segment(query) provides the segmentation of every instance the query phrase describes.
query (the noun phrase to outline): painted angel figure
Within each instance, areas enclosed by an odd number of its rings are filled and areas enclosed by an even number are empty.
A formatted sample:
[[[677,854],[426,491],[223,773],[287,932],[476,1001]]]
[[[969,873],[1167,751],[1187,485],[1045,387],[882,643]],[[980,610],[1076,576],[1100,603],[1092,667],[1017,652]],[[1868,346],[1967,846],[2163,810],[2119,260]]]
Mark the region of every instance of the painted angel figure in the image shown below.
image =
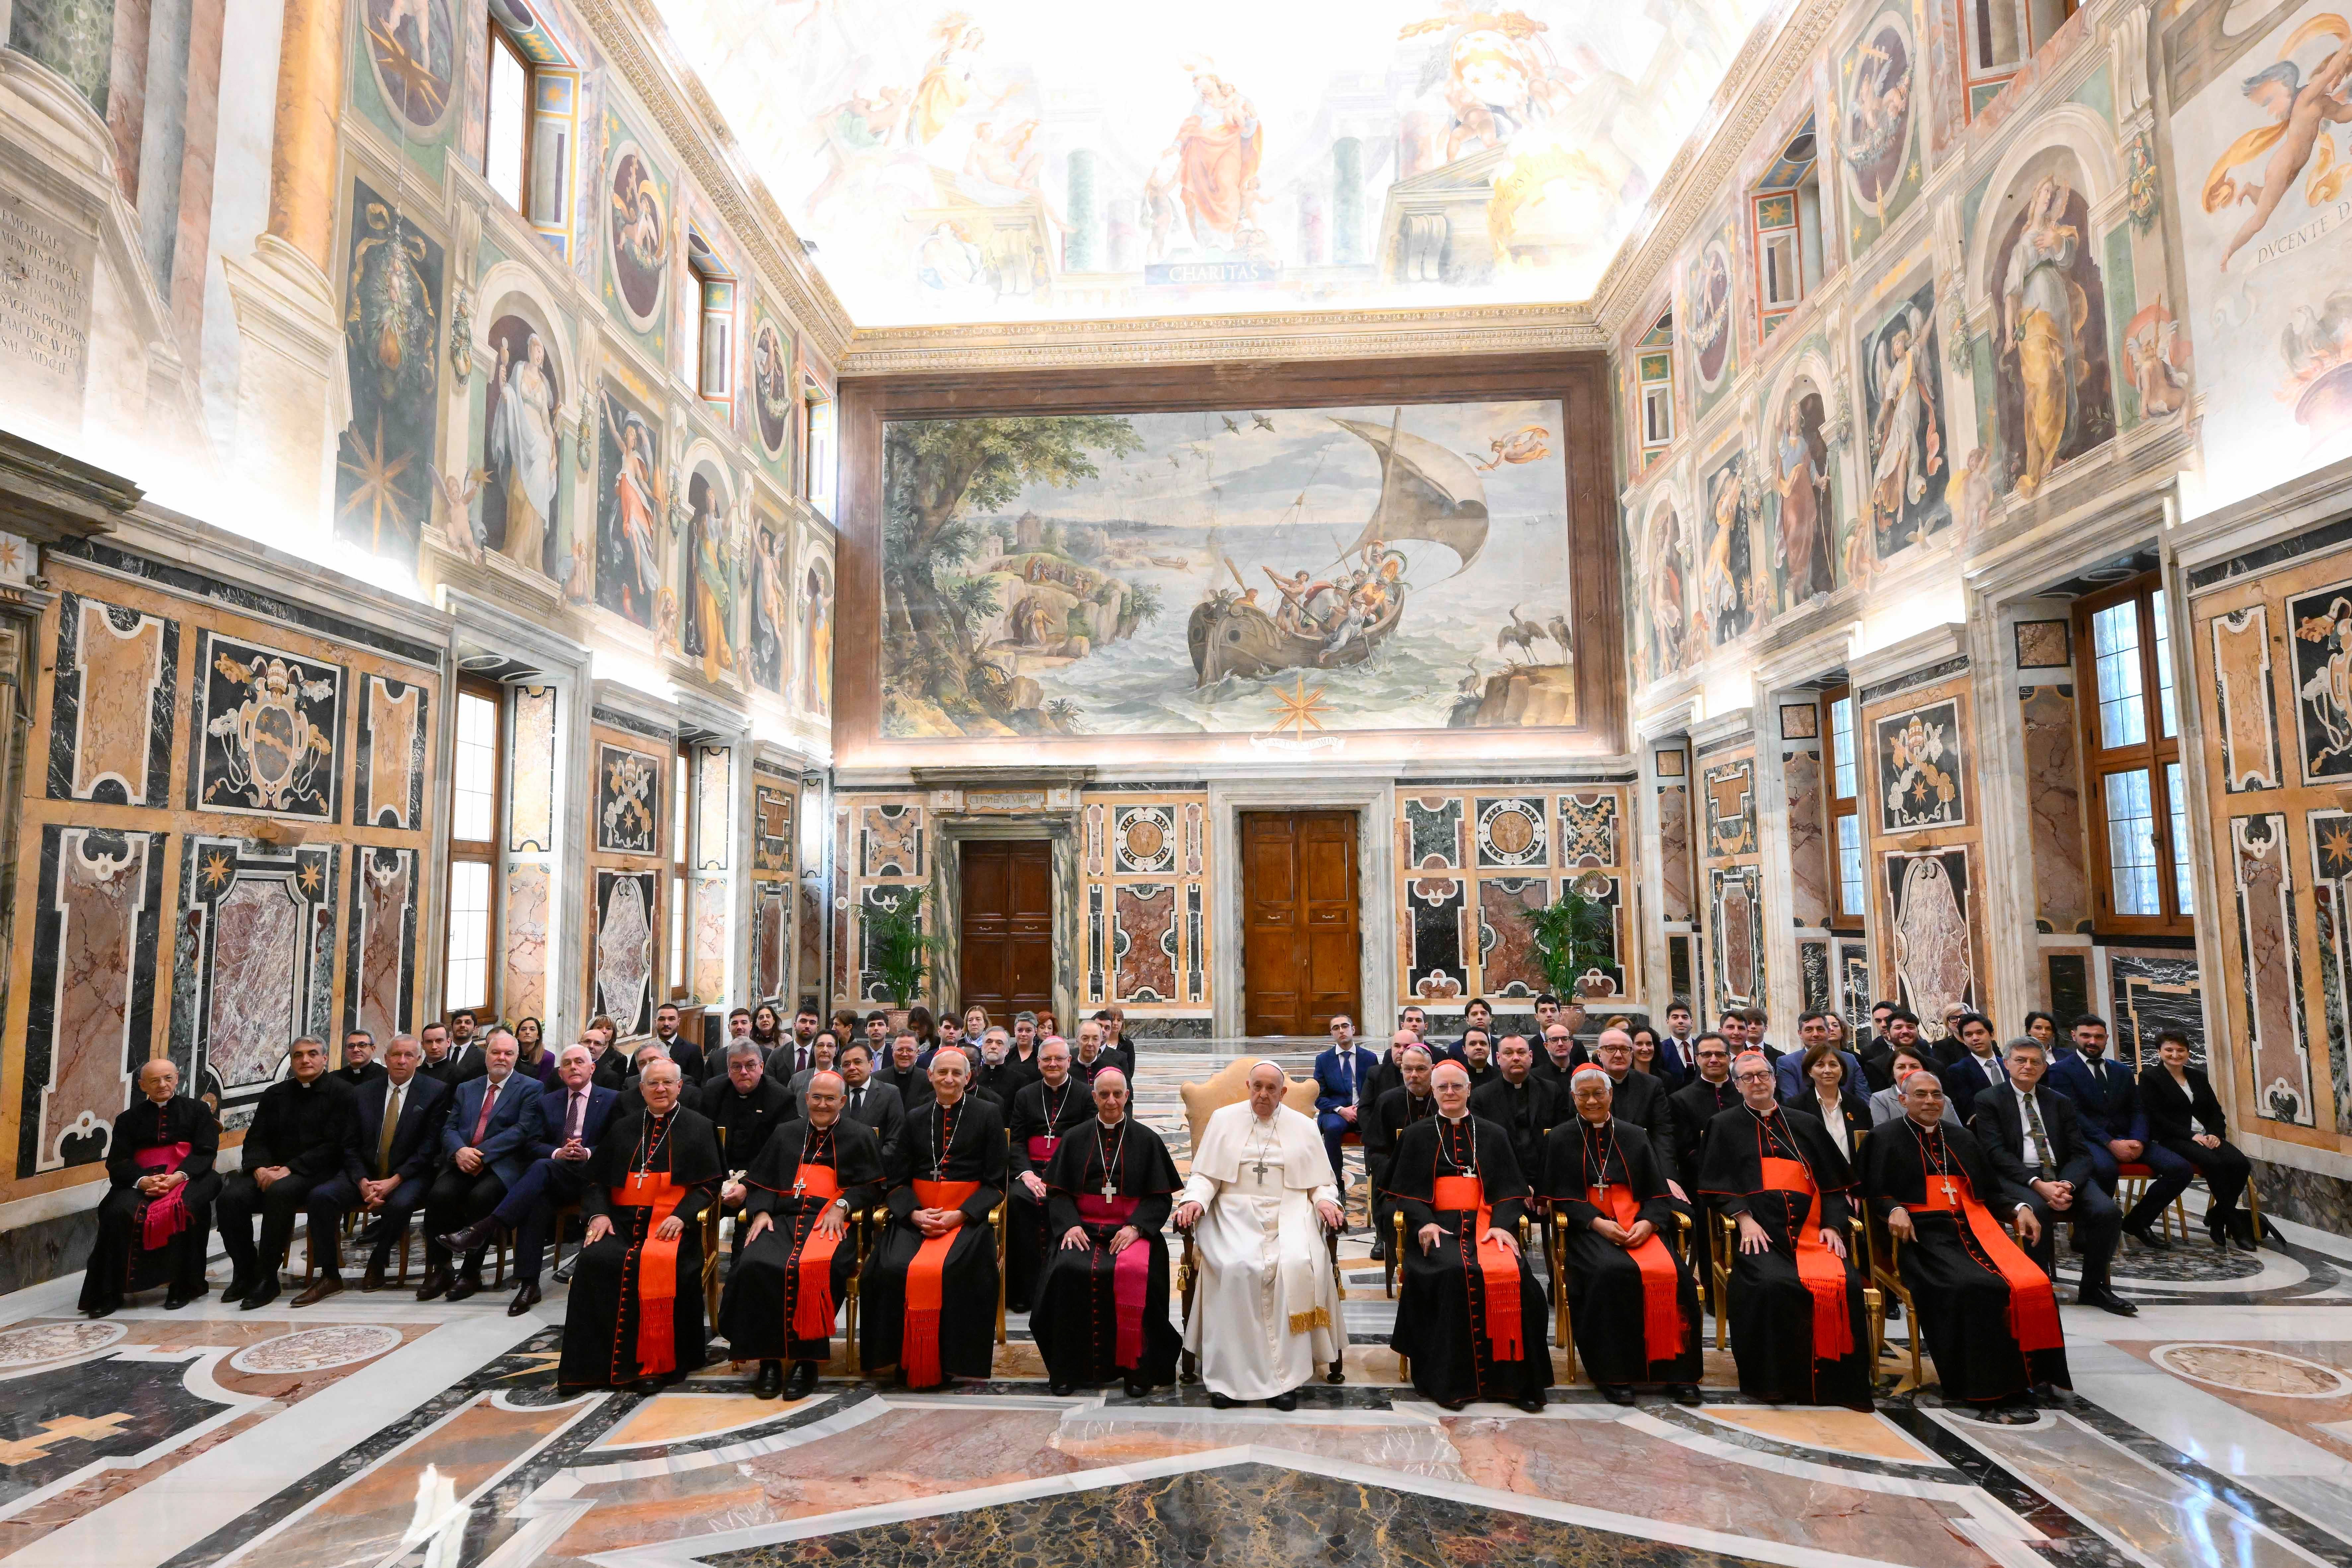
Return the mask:
[[[1902,321],[1881,334],[1870,368],[1871,390],[1880,407],[1872,435],[1874,461],[1871,496],[1873,520],[1880,533],[1887,532],[1899,519],[1905,507],[1917,503],[1925,495],[1928,479],[1942,469],[1940,422],[1936,405],[1933,367],[1925,362],[1928,325],[1916,305],[1906,308]]]
[[[2207,176],[2201,198],[2209,214],[2234,205],[2251,205],[2254,209],[2230,242],[2218,267],[2224,273],[2237,252],[2260,234],[2308,164],[2305,198],[2315,207],[2334,200],[2344,185],[2347,167],[2336,160],[2327,124],[2352,121],[2352,103],[2347,103],[2343,90],[2352,72],[2352,27],[2342,16],[2329,14],[2313,17],[2288,37],[2275,63],[2243,79],[2243,96],[2272,117],[2272,123],[2243,133],[2226,149]],[[2305,43],[2320,37],[2333,37],[2339,43],[2305,82],[2294,56]],[[2240,185],[2231,170],[2268,152],[2261,181]]]

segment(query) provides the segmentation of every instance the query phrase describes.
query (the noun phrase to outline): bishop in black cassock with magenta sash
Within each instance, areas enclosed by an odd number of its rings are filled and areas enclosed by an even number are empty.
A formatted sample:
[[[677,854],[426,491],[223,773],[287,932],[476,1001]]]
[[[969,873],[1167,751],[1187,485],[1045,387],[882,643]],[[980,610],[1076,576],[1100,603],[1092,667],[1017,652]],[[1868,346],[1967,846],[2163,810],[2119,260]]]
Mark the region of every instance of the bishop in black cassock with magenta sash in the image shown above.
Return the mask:
[[[908,1115],[887,1204],[892,1217],[878,1237],[862,1280],[862,1354],[868,1372],[897,1363],[908,1388],[938,1387],[951,1377],[986,1377],[992,1369],[998,1279],[997,1253],[989,1215],[1003,1196],[1006,1165],[1004,1121],[992,1102],[967,1094],[969,1062],[959,1049],[941,1048],[929,1069],[933,1097]]]
[[[1901,1241],[1899,1263],[1948,1405],[1973,1405],[1995,1421],[2032,1420],[2031,1393],[2071,1385],[2057,1302],[2051,1280],[2002,1226],[2005,1217],[2035,1224],[2028,1195],[2002,1188],[1971,1132],[1942,1122],[1945,1096],[1935,1074],[1919,1071],[1902,1084],[1906,1114],[1876,1129],[1865,1147],[1864,1190]]]
[[[870,1128],[841,1115],[846,1090],[839,1076],[828,1070],[814,1074],[807,1087],[808,1118],[785,1123],[770,1136],[744,1178],[746,1195],[741,1221],[748,1233],[721,1301],[719,1325],[733,1360],[761,1362],[751,1390],[759,1398],[805,1397],[815,1383],[817,1365],[831,1354],[830,1338],[856,1258],[847,1222],[879,1201],[885,1182],[879,1142]],[[791,1383],[783,1382],[782,1361],[793,1361]]]
[[[1862,1279],[1847,1252],[1849,1168],[1844,1155],[1817,1117],[1777,1104],[1771,1066],[1759,1052],[1738,1058],[1732,1074],[1744,1103],[1719,1114],[1708,1129],[1699,1190],[1738,1222],[1740,1238],[1732,1256],[1728,1298],[1731,1340],[1743,1394],[1769,1403],[1836,1405],[1869,1410],[1873,1370]]]
[[[1131,1397],[1173,1381],[1181,1340],[1170,1316],[1170,1269],[1164,1228],[1181,1183],[1160,1134],[1126,1115],[1127,1080],[1121,1069],[1105,1067],[1095,1078],[1090,1102],[1098,1114],[1062,1137],[1045,1170],[1048,1237],[1053,1241],[1031,1325],[1055,1394],[1067,1394],[1075,1385],[1122,1379]]]
[[[644,1106],[616,1119],[594,1146],[580,1205],[588,1226],[570,1289],[558,1383],[563,1388],[634,1385],[646,1393],[700,1368],[706,1356],[700,1219],[724,1174],[711,1121],[677,1104],[681,1076],[676,1063],[656,1060],[639,1079]]]
[[[1040,1046],[1036,1053],[1038,1076],[1021,1080],[1005,1111],[1010,1131],[1008,1206],[1006,1212],[1006,1295],[1012,1310],[1029,1310],[1034,1302],[1048,1255],[1045,1173],[1062,1137],[1094,1115],[1088,1086],[1072,1075],[1067,1044],[1058,1039]]]
[[[1696,1282],[1688,1266],[1669,1243],[1679,1222],[1645,1130],[1616,1120],[1609,1113],[1613,1086],[1606,1071],[1589,1066],[1576,1069],[1569,1081],[1577,1113],[1555,1126],[1548,1143],[1543,1188],[1564,1222],[1562,1288],[1568,1290],[1574,1340],[1590,1379],[1616,1405],[1633,1405],[1633,1384],[1666,1384],[1678,1403],[1696,1405],[1703,1360]]]
[[[165,1308],[174,1310],[206,1294],[205,1271],[210,1232],[210,1205],[223,1181],[214,1167],[218,1147],[219,1123],[205,1102],[177,1095],[178,1071],[169,1060],[146,1062],[138,1076],[142,1098],[115,1118],[106,1151],[110,1190],[98,1207],[98,1234],[86,1270],[78,1309],[92,1318],[109,1315],[121,1305],[125,1295],[166,1284]]]
[[[1430,1079],[1439,1112],[1402,1129],[1389,1165],[1388,1194],[1405,1221],[1398,1305],[1391,1347],[1409,1358],[1415,1389],[1451,1409],[1475,1399],[1508,1400],[1532,1411],[1541,1409],[1553,1379],[1546,1333],[1546,1300],[1518,1245],[1518,1222],[1529,1195],[1504,1128],[1467,1114],[1468,1075],[1459,1063],[1439,1064]]]

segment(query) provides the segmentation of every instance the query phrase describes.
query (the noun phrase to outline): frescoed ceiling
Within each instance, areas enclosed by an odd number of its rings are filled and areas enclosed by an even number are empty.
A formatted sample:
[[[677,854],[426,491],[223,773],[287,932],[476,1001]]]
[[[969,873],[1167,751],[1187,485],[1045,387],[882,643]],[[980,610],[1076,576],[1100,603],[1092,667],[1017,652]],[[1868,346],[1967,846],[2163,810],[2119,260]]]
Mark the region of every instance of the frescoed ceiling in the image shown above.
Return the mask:
[[[1769,0],[1537,0],[1490,11],[1463,0],[1199,0],[1170,6],[1116,0],[656,0],[667,30],[859,327],[1376,306],[1553,302],[1588,298],[1677,152],[1707,118],[1715,93]]]

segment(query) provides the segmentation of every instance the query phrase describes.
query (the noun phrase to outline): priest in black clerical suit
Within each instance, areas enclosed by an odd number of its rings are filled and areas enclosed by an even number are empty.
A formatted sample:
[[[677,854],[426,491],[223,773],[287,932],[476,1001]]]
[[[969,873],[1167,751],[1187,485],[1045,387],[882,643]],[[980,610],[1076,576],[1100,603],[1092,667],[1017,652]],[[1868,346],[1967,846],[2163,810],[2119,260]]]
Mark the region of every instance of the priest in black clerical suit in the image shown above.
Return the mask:
[[[92,1318],[107,1316],[121,1306],[126,1294],[166,1284],[165,1309],[177,1310],[207,1294],[205,1275],[212,1202],[223,1181],[214,1167],[219,1139],[219,1123],[205,1102],[178,1095],[178,1070],[169,1059],[156,1058],[142,1065],[137,1079],[142,1098],[115,1118],[107,1148],[108,1193],[98,1206],[98,1234],[86,1269],[78,1309]]]
[[[1022,1081],[1013,1096],[1008,1113],[1010,1138],[1006,1249],[1006,1291],[1010,1310],[1029,1311],[1046,1263],[1048,1222],[1045,1173],[1065,1134],[1095,1115],[1089,1088],[1073,1073],[1069,1046],[1057,1037],[1035,1052],[1039,1077]]]
[[[724,1175],[712,1123],[704,1115],[678,1105],[683,1073],[674,1061],[653,1061],[638,1080],[643,1107],[615,1119],[597,1142],[589,1162],[581,1205],[588,1226],[571,1286],[557,1382],[563,1388],[630,1385],[648,1394],[700,1368],[706,1357],[700,1219]]]
[[[1606,1070],[1587,1065],[1568,1079],[1575,1112],[1554,1128],[1548,1143],[1542,1186],[1565,1226],[1561,1288],[1568,1290],[1573,1336],[1590,1378],[1613,1404],[1631,1405],[1633,1384],[1665,1384],[1680,1404],[1696,1405],[1703,1358],[1696,1281],[1673,1242],[1679,1224],[1648,1134],[1610,1114],[1613,1087]]]
[[[885,1179],[879,1142],[870,1129],[842,1115],[845,1089],[840,1076],[827,1069],[814,1072],[806,1088],[807,1119],[789,1122],[770,1136],[743,1179],[747,1193],[740,1225],[747,1234],[720,1304],[719,1325],[733,1360],[761,1362],[751,1390],[758,1398],[805,1397],[815,1384],[818,1364],[831,1354],[830,1339],[839,1304],[845,1299],[856,1252],[848,1220],[880,1201]],[[788,1382],[781,1363],[788,1358],[794,1363]]]
[[[1899,1265],[1948,1405],[1975,1405],[1990,1421],[2032,1420],[2032,1394],[2071,1386],[2058,1309],[2050,1279],[2002,1227],[2013,1222],[2032,1246],[2040,1232],[2030,1192],[2003,1184],[1969,1131],[1943,1122],[1945,1094],[1937,1073],[1920,1070],[1903,1080],[1904,1117],[1875,1129],[1864,1149],[1864,1190],[1901,1245]]]
[[[1438,1112],[1402,1129],[1390,1163],[1389,1194],[1406,1222],[1392,1348],[1409,1359],[1415,1390],[1452,1410],[1476,1399],[1511,1401],[1530,1411],[1541,1410],[1553,1378],[1546,1335],[1546,1300],[1520,1247],[1518,1224],[1529,1194],[1503,1127],[1468,1114],[1469,1075],[1460,1062],[1439,1063],[1430,1077]]]
[[[1368,1207],[1373,1226],[1372,1257],[1381,1258],[1393,1242],[1392,1205],[1389,1195],[1392,1161],[1399,1138],[1409,1125],[1433,1113],[1434,1102],[1430,1094],[1429,1078],[1433,1058],[1428,1047],[1410,1042],[1393,1046],[1391,1059],[1381,1065],[1384,1070],[1393,1066],[1401,1076],[1395,1087],[1385,1089],[1371,1102],[1371,1114],[1363,1120],[1362,1135],[1369,1182]]]
[[[868,1372],[896,1363],[908,1387],[938,1387],[952,1377],[987,1377],[992,1367],[998,1281],[997,1257],[989,1215],[1004,1194],[1006,1164],[1004,1121],[992,1101],[966,1094],[970,1068],[961,1050],[939,1051],[929,1071],[931,1096],[908,1116],[887,1203],[892,1215],[867,1262],[861,1284],[863,1358]]]
[[[1533,1074],[1533,1048],[1523,1036],[1505,1036],[1496,1056],[1497,1073],[1490,1079],[1474,1086],[1470,1100],[1471,1113],[1503,1126],[1510,1138],[1513,1152],[1523,1175],[1534,1180],[1542,1173],[1547,1136],[1567,1105],[1564,1089],[1556,1100],[1553,1087]]]
[[[1105,1066],[1095,1076],[1089,1102],[1096,1114],[1061,1138],[1045,1171],[1047,1232],[1053,1243],[1030,1324],[1055,1394],[1066,1394],[1077,1384],[1123,1380],[1127,1394],[1139,1399],[1155,1385],[1173,1383],[1181,1340],[1170,1314],[1170,1269],[1164,1227],[1182,1183],[1159,1133],[1127,1114],[1128,1083],[1122,1069]]]
[[[1872,1362],[1861,1276],[1848,1252],[1850,1171],[1845,1156],[1817,1117],[1778,1105],[1770,1060],[1761,1053],[1744,1053],[1734,1062],[1733,1079],[1743,1103],[1718,1115],[1708,1129],[1698,1185],[1703,1195],[1736,1221],[1739,1238],[1732,1257],[1728,1299],[1730,1335],[1743,1394],[1769,1403],[1836,1405],[1870,1409]]]

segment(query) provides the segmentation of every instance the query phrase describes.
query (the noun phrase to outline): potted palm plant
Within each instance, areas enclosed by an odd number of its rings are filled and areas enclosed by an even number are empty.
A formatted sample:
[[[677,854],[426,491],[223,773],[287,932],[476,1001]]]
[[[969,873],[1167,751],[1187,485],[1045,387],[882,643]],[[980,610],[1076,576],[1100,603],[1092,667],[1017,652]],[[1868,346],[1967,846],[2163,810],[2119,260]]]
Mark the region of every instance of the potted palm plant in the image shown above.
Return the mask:
[[[907,1011],[920,1000],[923,984],[937,940],[923,931],[919,917],[925,889],[918,886],[898,889],[899,896],[894,904],[870,904],[864,915],[873,968],[896,1005],[890,1010],[893,1030],[903,1026]]]
[[[1615,989],[1606,972],[1615,962],[1615,912],[1604,898],[1584,889],[1572,879],[1565,882],[1557,900],[1548,906],[1525,910],[1523,916],[1549,990],[1557,995],[1580,997],[1610,994]]]

